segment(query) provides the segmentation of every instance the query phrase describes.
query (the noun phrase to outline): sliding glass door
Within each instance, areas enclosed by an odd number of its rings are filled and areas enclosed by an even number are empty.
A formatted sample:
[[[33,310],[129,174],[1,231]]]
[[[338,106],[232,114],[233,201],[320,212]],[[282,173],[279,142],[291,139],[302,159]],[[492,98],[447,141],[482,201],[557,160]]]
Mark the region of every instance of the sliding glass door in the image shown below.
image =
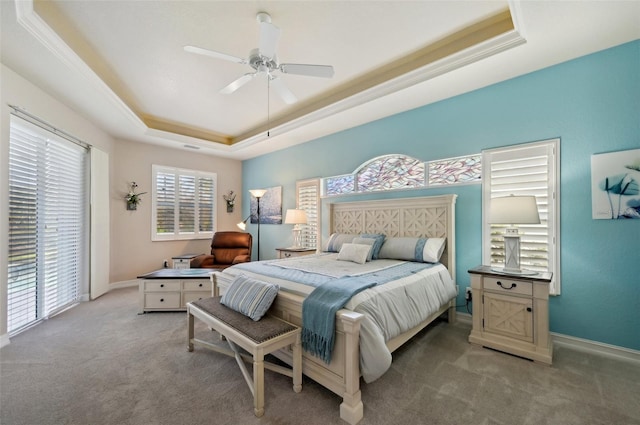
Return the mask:
[[[87,149],[37,125],[12,115],[10,123],[9,172],[9,244],[8,273],[8,332],[12,334],[69,306],[79,300],[81,283],[87,281],[87,223],[88,190],[87,185]]]

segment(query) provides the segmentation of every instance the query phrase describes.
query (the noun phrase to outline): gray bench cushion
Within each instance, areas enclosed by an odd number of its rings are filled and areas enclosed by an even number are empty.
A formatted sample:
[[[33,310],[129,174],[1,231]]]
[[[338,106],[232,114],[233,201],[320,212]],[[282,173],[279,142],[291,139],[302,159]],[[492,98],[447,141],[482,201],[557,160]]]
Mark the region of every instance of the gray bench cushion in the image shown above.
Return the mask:
[[[221,297],[210,297],[191,302],[193,305],[202,310],[243,334],[256,343],[261,343],[270,339],[297,329],[297,327],[273,316],[267,315],[263,316],[259,321],[255,321],[244,315],[221,304],[220,301]]]

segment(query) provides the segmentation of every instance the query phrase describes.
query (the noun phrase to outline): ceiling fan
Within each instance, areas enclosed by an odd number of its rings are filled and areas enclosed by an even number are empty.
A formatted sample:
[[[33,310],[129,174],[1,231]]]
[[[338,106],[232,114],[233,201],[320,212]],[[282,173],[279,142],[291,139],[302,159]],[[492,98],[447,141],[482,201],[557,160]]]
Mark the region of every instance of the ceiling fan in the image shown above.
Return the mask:
[[[326,65],[279,63],[276,54],[276,50],[281,30],[271,23],[271,16],[264,12],[259,12],[256,17],[260,26],[259,47],[251,50],[247,59],[241,58],[215,51],[193,46],[185,46],[184,50],[188,52],[198,54],[242,64],[249,64],[255,71],[247,73],[232,82],[222,89],[219,93],[229,94],[234,92],[257,76],[262,75],[266,76],[268,80],[278,94],[286,103],[291,104],[297,101],[296,96],[290,91],[282,80],[274,73],[278,71],[284,74],[292,74],[317,77],[330,78],[335,74],[332,66]]]

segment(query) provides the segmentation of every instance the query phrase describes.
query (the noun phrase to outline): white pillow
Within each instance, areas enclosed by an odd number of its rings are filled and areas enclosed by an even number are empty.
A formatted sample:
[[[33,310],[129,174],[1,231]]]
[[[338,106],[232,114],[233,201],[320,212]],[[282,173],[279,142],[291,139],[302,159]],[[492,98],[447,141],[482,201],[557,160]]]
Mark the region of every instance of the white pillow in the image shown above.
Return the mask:
[[[357,244],[365,245],[369,245],[370,247],[369,252],[367,258],[367,262],[371,261],[372,259],[374,248],[374,244],[376,243],[376,239],[368,237],[358,237],[353,239],[352,243]]]
[[[370,251],[372,246],[361,244],[344,243],[341,248],[337,258],[339,260],[345,261],[349,261],[360,264],[365,264]]]

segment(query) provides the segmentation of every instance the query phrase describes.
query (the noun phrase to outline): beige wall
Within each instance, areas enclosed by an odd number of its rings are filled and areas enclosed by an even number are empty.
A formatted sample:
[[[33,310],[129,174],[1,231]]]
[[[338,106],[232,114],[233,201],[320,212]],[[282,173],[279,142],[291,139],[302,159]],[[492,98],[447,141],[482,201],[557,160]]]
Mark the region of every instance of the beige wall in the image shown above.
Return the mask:
[[[235,160],[204,155],[196,151],[165,148],[148,144],[117,140],[111,160],[111,207],[110,211],[111,223],[111,255],[110,282],[115,283],[135,279],[138,275],[161,268],[164,259],[171,261],[172,256],[191,253],[204,253],[209,251],[210,239],[202,240],[167,241],[151,241],[151,211],[152,165],[161,165],[217,173],[218,193],[217,202],[217,230],[237,230],[236,223],[241,221],[241,196],[236,197],[237,201],[233,213],[227,213],[222,195],[230,190],[241,194],[242,162]],[[139,192],[150,192],[142,196],[142,201],[136,211],[127,211],[124,198],[130,181],[136,181]]]

